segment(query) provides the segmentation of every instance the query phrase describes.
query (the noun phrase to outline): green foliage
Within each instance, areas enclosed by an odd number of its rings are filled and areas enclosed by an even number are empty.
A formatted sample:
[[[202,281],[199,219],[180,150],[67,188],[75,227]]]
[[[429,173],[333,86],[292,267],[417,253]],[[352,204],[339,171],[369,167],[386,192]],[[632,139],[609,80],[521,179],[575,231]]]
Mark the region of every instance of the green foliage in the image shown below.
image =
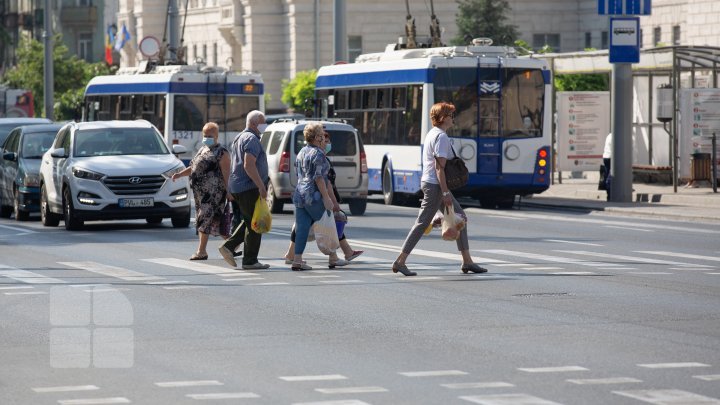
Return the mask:
[[[516,40],[513,44],[517,51],[519,55],[542,54],[551,53],[553,52],[553,48],[547,44],[535,51],[533,51],[530,45],[526,41],[522,40]]]
[[[312,106],[312,104],[308,105],[305,101],[314,97],[315,83],[317,72],[316,70],[299,71],[292,80],[282,79],[282,94],[281,101],[287,105],[295,111],[303,111],[307,108]]]
[[[609,75],[605,74],[567,74],[565,75],[558,75],[554,77],[555,86],[557,91],[609,91]]]
[[[49,117],[58,120],[78,119],[80,117],[82,97],[86,85],[93,76],[112,74],[112,69],[102,62],[90,64],[74,55],[68,55],[68,49],[62,42],[60,34],[53,37],[53,53],[55,112],[55,117]],[[44,117],[44,45],[37,40],[22,40],[17,50],[18,64],[6,72],[2,81],[11,87],[28,89],[32,91],[35,105],[35,111],[41,112]]]
[[[507,14],[512,10],[506,0],[457,0],[458,6],[458,12],[456,15],[456,23],[458,27],[458,35],[451,41],[455,45],[468,45],[473,38],[483,37],[492,39],[495,45],[504,45],[511,46],[513,42],[519,35],[516,26],[506,23],[508,18]]]

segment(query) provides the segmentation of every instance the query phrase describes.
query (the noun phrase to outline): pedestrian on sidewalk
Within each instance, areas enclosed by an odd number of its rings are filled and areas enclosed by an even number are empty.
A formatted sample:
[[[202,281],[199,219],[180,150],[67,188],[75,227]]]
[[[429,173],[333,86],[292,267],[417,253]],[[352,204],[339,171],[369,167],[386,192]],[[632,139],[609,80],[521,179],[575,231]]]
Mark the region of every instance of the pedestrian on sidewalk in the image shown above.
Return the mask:
[[[267,196],[266,184],[269,180],[267,158],[266,154],[260,142],[260,135],[266,126],[264,114],[260,111],[254,110],[247,114],[247,126],[234,140],[231,146],[231,172],[229,182],[229,190],[233,198],[237,203],[245,224],[251,224],[256,202],[259,198],[266,200]],[[233,267],[238,266],[232,254],[237,247],[244,242],[245,247],[242,262],[242,269],[267,269],[270,265],[259,263],[258,258],[262,235],[254,231],[251,226],[238,226],[229,238],[220,246],[219,250],[225,261]]]
[[[444,206],[453,206],[456,213],[464,215],[462,208],[447,187],[444,170],[447,159],[453,155],[451,142],[446,131],[454,125],[455,106],[449,103],[441,102],[433,105],[430,111],[430,116],[433,127],[426,136],[423,147],[423,173],[421,179],[421,188],[423,192],[423,197],[420,210],[416,221],[406,237],[400,254],[392,264],[393,273],[401,272],[404,276],[414,276],[418,273],[409,270],[405,263],[407,258],[422,236],[425,230],[430,224],[435,214]],[[463,228],[456,242],[462,257],[461,272],[485,273],[486,269],[474,263],[469,251],[467,228]]]
[[[229,224],[224,224],[226,204],[227,199],[232,199],[226,188],[228,182],[230,169],[230,153],[225,147],[218,143],[219,127],[215,122],[207,122],[202,129],[203,137],[203,145],[191,161],[189,166],[171,176],[173,182],[178,178],[188,176],[195,201],[196,213],[196,227],[199,237],[199,244],[196,252],[188,260],[207,260],[208,256],[206,249],[209,236],[221,236],[226,240],[229,234]]]
[[[607,135],[605,142],[603,154],[603,164],[605,173],[604,182],[604,186],[606,191],[607,197],[607,201],[610,201],[610,195],[611,191],[610,187],[611,181],[611,171],[612,145],[612,133]]]

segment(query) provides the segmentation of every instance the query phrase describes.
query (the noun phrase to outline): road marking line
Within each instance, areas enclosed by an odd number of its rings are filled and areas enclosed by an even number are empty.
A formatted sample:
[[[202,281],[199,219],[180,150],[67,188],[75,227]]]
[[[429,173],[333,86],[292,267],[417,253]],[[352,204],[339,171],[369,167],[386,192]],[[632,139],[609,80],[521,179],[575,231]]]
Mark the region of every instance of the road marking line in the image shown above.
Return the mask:
[[[646,232],[654,232],[654,230],[643,229],[639,228],[635,228],[623,226],[604,225],[604,227],[609,228],[620,229],[637,231]]]
[[[316,381],[344,380],[348,378],[344,375],[336,374],[331,375],[315,375],[293,376],[282,376],[278,377],[279,379],[290,382]]]
[[[674,273],[666,272],[629,272],[626,274],[643,275],[670,275]]]
[[[59,264],[103,275],[108,277],[112,277],[128,281],[150,281],[163,280],[163,277],[154,276],[119,267],[107,265],[90,261],[86,261],[82,262],[58,262]]]
[[[193,394],[186,394],[186,396],[192,399],[201,400],[211,400],[234,399],[241,399],[256,398],[260,398],[260,395],[250,392],[237,392],[233,393],[215,393]]]
[[[644,402],[663,405],[668,404],[720,404],[720,400],[685,391],[672,389],[666,390],[643,390],[621,391],[613,391],[613,393],[619,395],[639,400]]]
[[[561,270],[564,268],[558,267],[527,267],[523,268],[520,268],[520,270]]]
[[[402,372],[397,373],[407,377],[427,377],[446,376],[450,376],[467,375],[468,373],[463,371],[457,370],[436,370],[432,371],[424,371]]]
[[[517,267],[528,266],[532,266],[532,264],[526,263],[504,263],[502,264],[495,264],[495,266],[502,267]]]
[[[441,386],[450,389],[462,389],[485,388],[497,388],[514,387],[514,385],[510,383],[504,382],[473,382],[469,383],[461,383],[441,384]]]
[[[187,285],[183,285],[179,286],[167,286],[163,287],[163,289],[170,290],[182,290],[197,289],[208,288],[207,286]]]
[[[398,280],[409,281],[417,281],[432,280],[436,280],[441,279],[441,277],[433,276],[415,276],[413,277],[406,277],[398,278]]]
[[[706,268],[702,268],[686,267],[672,267],[668,268],[671,270],[686,271],[707,271],[710,269]]]
[[[709,273],[705,273],[708,275],[720,275],[720,272],[711,272]]]
[[[518,368],[518,370],[527,372],[532,373],[544,373],[563,372],[584,371],[588,371],[588,369],[580,366],[559,366],[557,367],[547,367],[525,368]]]
[[[362,280],[352,279],[349,280],[320,280],[319,283],[332,284],[355,283],[358,283],[363,282]]]
[[[291,405],[371,405],[366,402],[354,399],[348,400],[326,401],[311,402],[295,403]]]
[[[176,280],[178,281],[170,280],[166,280],[168,281],[164,281],[148,282],[144,284],[153,285],[167,285],[178,284],[189,283],[189,281],[183,280]]]
[[[569,379],[565,381],[575,384],[582,385],[591,385],[614,384],[637,383],[643,382],[642,380],[626,377],[612,377],[608,378],[584,379]]]
[[[31,292],[5,292],[4,295],[9,295],[7,296],[14,295],[41,295],[48,294],[47,292],[39,291],[35,291]]]
[[[665,256],[675,257],[679,257],[692,259],[696,259],[708,261],[715,261],[720,262],[720,257],[716,257],[700,255],[696,255],[692,254],[671,252],[659,251],[633,251],[636,253]]]
[[[122,397],[112,397],[110,398],[92,398],[80,399],[60,400],[57,402],[61,405],[90,405],[111,404],[132,403],[129,399]]]
[[[288,285],[291,283],[285,282],[268,282],[266,283],[251,283],[246,285],[249,286],[269,286],[284,285]]]
[[[633,261],[637,263],[655,264],[670,265],[689,265],[689,263],[662,260],[658,259],[652,259],[640,257],[619,255],[585,251],[577,251],[557,250],[553,250],[556,252],[598,257],[610,258],[615,260],[628,261]],[[696,267],[702,267],[707,268],[712,266],[698,265],[690,265]]]
[[[551,275],[594,275],[598,273],[593,272],[575,272],[569,271],[567,272],[558,272],[548,273]]]
[[[31,289],[36,288],[33,286],[3,286],[5,287],[0,287],[0,290],[8,290],[25,289]]]
[[[298,278],[305,279],[310,279],[329,278],[338,278],[341,276],[337,275],[310,275],[304,276],[300,275],[302,276],[297,276]]]
[[[379,276],[395,276],[396,274],[391,271],[387,271],[389,272],[379,273],[371,273],[372,275]]]
[[[610,268],[603,267],[599,267],[596,269],[601,270],[637,270],[637,268],[633,267],[608,267]]]
[[[206,274],[218,275],[219,276],[224,277],[245,276],[250,275],[254,276],[259,274],[250,273],[239,270],[223,267],[193,262],[186,260],[174,258],[151,258],[149,259],[141,259],[144,261],[167,266],[184,269]]]
[[[544,239],[544,241],[560,243],[575,244],[580,245],[595,246],[600,247],[605,245],[600,244],[584,242],[570,241],[564,240],[548,239]]]
[[[697,362],[679,362],[677,363],[657,363],[641,364],[637,364],[638,367],[641,367],[654,369],[677,368],[683,368],[706,367],[711,367],[711,365]]]
[[[694,378],[706,381],[716,381],[720,380],[720,374],[715,374],[717,375],[701,375],[691,376]]]
[[[8,270],[0,270],[0,275],[23,283],[32,284],[64,284],[67,282],[65,281],[25,270],[17,269],[12,269]]]
[[[158,382],[154,383],[156,386],[164,388],[184,387],[207,386],[215,386],[224,385],[220,382],[215,380],[195,380],[193,381],[178,381],[162,382]]]
[[[112,287],[108,288],[95,288],[83,290],[84,292],[93,293],[113,292],[122,291],[130,291],[130,288],[119,288]]]
[[[486,405],[520,405],[518,404],[527,405],[561,405],[558,403],[526,394],[520,394],[508,394],[488,395],[466,396],[461,396],[458,398],[470,402]]]
[[[373,249],[399,253],[403,250],[400,246],[396,246],[353,239],[353,245],[356,245]],[[417,256],[417,255],[435,258],[450,259],[450,260],[461,261],[462,257],[458,254],[454,254],[442,252],[419,249],[415,248],[412,253]],[[473,258],[475,262],[488,263],[507,263],[505,261],[487,258]]]
[[[227,282],[235,282],[242,281],[240,282],[249,281],[264,280],[267,278],[261,277],[250,277],[248,278],[224,278],[223,280]]]
[[[315,391],[325,394],[348,394],[367,393],[371,393],[388,392],[388,390],[382,387],[376,386],[367,386],[365,387],[354,387],[332,388],[316,388]]]
[[[554,256],[507,250],[497,249],[490,250],[483,250],[482,252],[501,255],[521,257],[527,259],[532,259],[556,263],[571,264],[594,267],[597,267],[597,262],[558,256]]]
[[[22,234],[28,234],[35,233],[37,232],[28,229],[11,226],[5,225],[0,225],[0,228],[3,228],[15,231],[22,232],[24,233]]]
[[[50,387],[46,387],[30,388],[34,391],[38,393],[65,392],[82,391],[98,390],[99,387],[92,385],[82,385],[80,386],[64,386]]]

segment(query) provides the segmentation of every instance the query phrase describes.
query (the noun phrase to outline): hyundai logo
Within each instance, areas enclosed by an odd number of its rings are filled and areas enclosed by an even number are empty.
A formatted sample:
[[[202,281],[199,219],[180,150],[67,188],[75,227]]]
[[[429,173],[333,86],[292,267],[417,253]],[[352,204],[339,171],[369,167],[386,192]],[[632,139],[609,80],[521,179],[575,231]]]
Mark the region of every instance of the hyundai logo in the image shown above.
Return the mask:
[[[130,177],[128,181],[132,184],[139,184],[143,181],[141,177]]]

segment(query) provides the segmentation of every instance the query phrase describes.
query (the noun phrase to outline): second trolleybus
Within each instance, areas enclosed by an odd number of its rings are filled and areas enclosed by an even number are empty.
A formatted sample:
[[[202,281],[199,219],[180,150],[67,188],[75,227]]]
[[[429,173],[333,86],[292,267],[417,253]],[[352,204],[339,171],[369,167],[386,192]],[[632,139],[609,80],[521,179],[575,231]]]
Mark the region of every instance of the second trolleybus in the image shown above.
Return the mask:
[[[324,66],[319,70],[316,81],[316,99],[321,116],[347,119],[360,133],[366,150],[370,193],[382,193],[386,204],[400,203],[421,193],[420,184],[422,173],[422,147],[425,135],[432,127],[429,115],[432,104],[442,101],[451,102],[457,107],[455,124],[448,132],[457,154],[464,159],[470,173],[468,185],[454,193],[477,198],[483,207],[511,208],[516,196],[540,193],[548,188],[551,176],[551,73],[545,60],[518,56],[513,48],[495,46],[488,40],[476,40],[473,45],[435,48],[399,49],[390,44],[385,52],[361,55],[355,63]]]

